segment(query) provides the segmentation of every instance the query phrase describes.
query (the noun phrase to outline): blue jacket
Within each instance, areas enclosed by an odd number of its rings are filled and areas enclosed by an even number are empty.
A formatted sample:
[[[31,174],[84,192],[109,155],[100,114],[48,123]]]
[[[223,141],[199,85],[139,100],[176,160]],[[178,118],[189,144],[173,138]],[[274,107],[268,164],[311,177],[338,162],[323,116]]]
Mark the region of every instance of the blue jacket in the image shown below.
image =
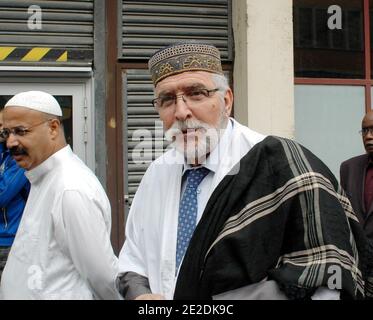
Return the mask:
[[[24,170],[17,165],[15,160],[11,156],[8,149],[6,149],[4,143],[0,143],[0,246],[7,247],[12,245],[16,232],[18,228],[25,205],[30,188],[29,182],[24,174]]]

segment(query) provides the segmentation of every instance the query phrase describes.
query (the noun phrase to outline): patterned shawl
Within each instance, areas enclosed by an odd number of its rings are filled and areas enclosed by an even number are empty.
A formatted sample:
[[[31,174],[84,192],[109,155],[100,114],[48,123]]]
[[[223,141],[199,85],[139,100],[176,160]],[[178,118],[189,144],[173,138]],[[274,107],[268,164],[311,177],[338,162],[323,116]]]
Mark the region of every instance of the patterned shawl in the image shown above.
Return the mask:
[[[320,287],[338,288],[342,298],[359,299],[373,297],[373,253],[372,246],[366,238],[349,202],[332,173],[319,159],[308,150],[295,142],[287,139],[270,136],[255,146],[242,158],[236,175],[227,175],[215,190],[194,233],[180,270],[174,295],[174,299],[210,299],[214,295],[261,281],[265,278],[274,280],[290,299],[308,299]]]

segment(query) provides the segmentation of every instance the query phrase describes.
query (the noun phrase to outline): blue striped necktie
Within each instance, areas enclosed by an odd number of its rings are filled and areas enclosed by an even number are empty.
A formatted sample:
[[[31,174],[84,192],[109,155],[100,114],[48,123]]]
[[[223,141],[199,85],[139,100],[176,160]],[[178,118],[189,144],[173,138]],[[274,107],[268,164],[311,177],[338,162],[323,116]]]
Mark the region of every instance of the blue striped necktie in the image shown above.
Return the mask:
[[[176,273],[178,269],[188,246],[193,233],[196,226],[198,207],[197,202],[197,188],[200,183],[209,172],[209,168],[201,167],[196,169],[192,169],[186,172],[188,174],[186,187],[181,199],[179,209],[178,225],[177,236],[176,259]]]

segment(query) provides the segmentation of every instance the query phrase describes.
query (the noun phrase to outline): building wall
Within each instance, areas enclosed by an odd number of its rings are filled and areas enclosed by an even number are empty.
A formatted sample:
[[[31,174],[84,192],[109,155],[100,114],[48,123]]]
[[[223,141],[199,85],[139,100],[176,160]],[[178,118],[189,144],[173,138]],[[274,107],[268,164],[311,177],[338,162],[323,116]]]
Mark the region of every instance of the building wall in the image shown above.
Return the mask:
[[[294,91],[293,46],[292,0],[234,0],[232,9],[234,38],[235,42],[235,64],[234,68],[235,116],[237,120],[255,130],[265,134],[272,134],[290,138],[294,138]]]

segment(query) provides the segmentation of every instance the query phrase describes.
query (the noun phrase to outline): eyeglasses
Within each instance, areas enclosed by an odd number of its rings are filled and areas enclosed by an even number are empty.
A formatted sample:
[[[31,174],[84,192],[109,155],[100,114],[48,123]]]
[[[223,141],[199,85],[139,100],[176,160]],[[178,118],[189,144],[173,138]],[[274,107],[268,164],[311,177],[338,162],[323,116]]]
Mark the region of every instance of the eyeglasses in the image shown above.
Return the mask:
[[[364,128],[361,128],[363,129],[358,132],[363,136],[369,135],[367,134],[369,133],[373,135],[373,127],[368,127]]]
[[[33,128],[34,128],[52,120],[53,119],[48,119],[27,128],[21,127],[15,127],[11,129],[7,128],[2,129],[0,132],[0,137],[4,139],[8,139],[10,135],[10,134],[14,134],[16,136],[24,136],[31,131],[29,130]]]
[[[175,95],[162,95],[152,100],[153,107],[157,110],[165,110],[176,104],[177,98],[181,97],[185,103],[192,107],[204,101],[212,93],[216,92],[220,90],[219,88],[209,90],[204,88],[198,89],[195,88],[191,89],[187,89],[183,94]]]

